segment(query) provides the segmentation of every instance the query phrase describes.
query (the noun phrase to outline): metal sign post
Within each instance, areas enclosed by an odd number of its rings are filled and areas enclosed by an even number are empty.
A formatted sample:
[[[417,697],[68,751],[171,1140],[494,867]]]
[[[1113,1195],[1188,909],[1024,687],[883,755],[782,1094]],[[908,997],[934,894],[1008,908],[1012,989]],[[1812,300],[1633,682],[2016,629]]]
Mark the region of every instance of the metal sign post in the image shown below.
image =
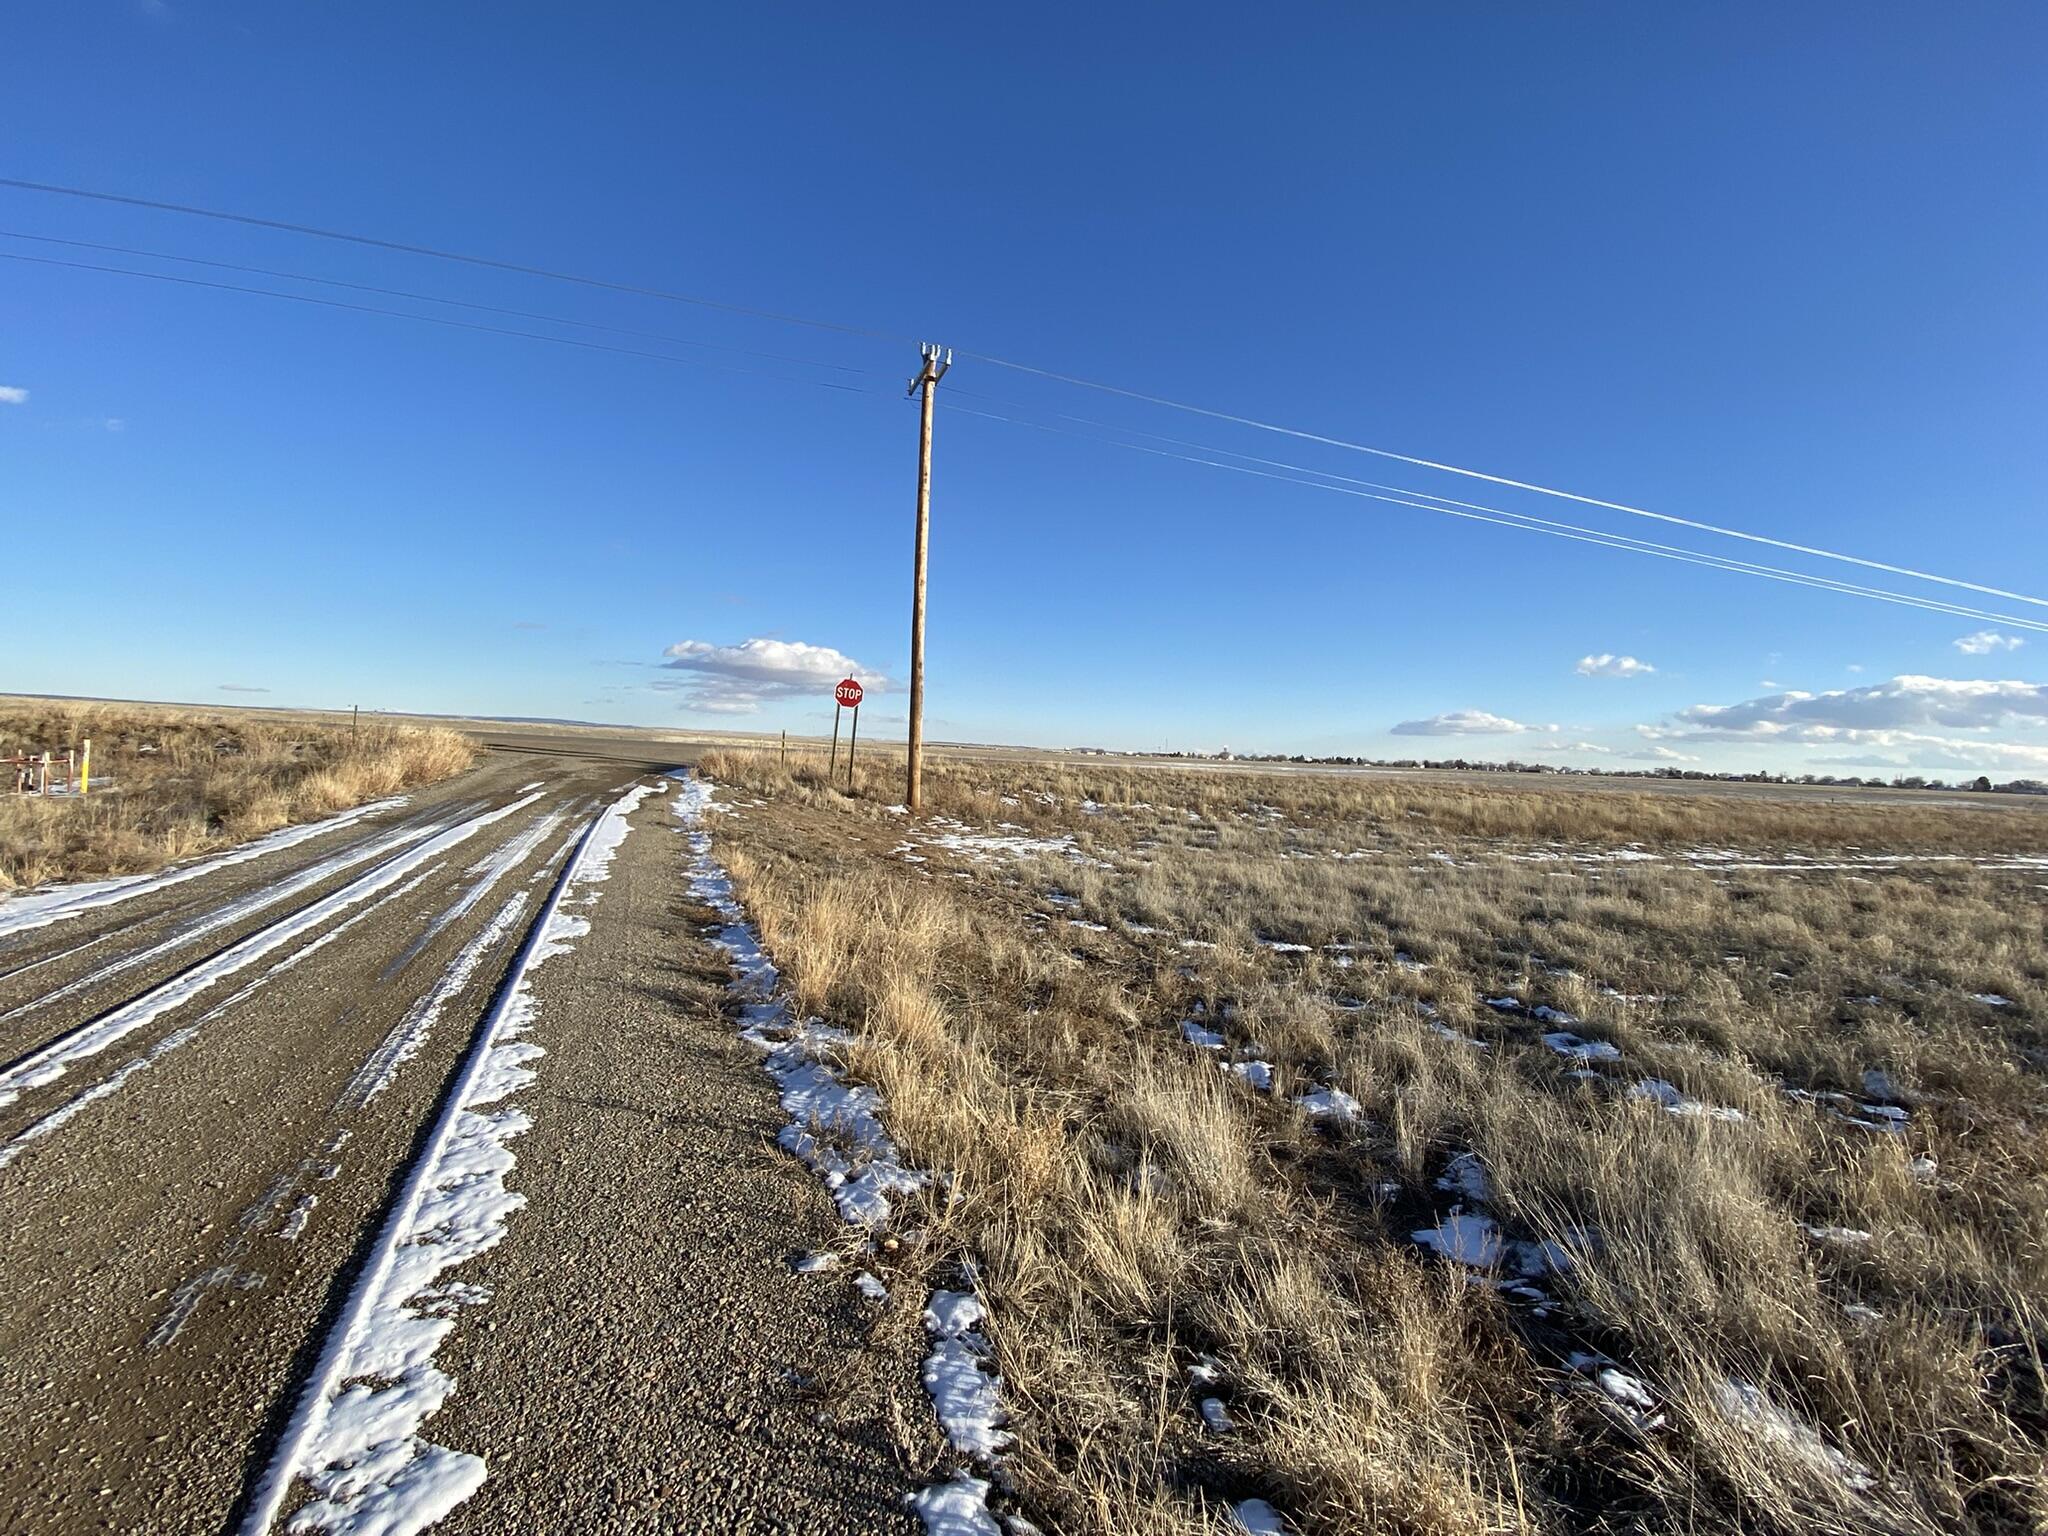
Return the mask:
[[[849,676],[836,685],[833,748],[834,756],[832,766],[836,766],[836,749],[840,710],[849,707],[853,710],[852,733],[849,739],[848,784],[849,792],[853,786],[854,747],[857,741],[858,709],[864,695],[864,689],[856,679]],[[832,775],[828,766],[828,778]]]

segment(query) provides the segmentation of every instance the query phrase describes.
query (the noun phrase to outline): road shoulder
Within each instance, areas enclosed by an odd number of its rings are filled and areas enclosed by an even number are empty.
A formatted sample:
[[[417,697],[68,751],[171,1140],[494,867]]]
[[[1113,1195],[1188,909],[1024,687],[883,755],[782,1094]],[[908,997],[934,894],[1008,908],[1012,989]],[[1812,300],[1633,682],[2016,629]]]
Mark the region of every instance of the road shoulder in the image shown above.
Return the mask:
[[[534,1125],[512,1144],[519,1163],[508,1184],[527,1199],[500,1246],[463,1268],[462,1280],[489,1288],[491,1304],[468,1313],[439,1356],[460,1385],[426,1430],[432,1440],[483,1456],[490,1471],[480,1490],[441,1527],[455,1533],[531,1530],[545,1511],[556,1511],[562,1528],[667,1531],[916,1531],[902,1501],[940,1449],[917,1378],[918,1316],[915,1306],[876,1304],[853,1287],[849,1268],[802,1276],[791,1261],[846,1237],[827,1194],[774,1144],[783,1116],[770,1083],[724,1010],[728,972],[687,895],[685,850],[663,797],[643,804],[590,913],[593,931],[539,973],[533,1040],[548,1051],[519,1103]]]

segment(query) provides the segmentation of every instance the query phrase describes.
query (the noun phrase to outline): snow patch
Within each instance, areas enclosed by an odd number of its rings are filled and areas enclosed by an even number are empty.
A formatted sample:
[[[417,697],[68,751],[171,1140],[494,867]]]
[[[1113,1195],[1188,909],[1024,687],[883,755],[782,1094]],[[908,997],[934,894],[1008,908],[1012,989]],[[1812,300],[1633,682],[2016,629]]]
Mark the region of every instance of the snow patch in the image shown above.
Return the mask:
[[[1228,1064],[1228,1070],[1242,1079],[1251,1087],[1262,1092],[1271,1090],[1274,1070],[1271,1063],[1261,1060],[1247,1060]]]
[[[1580,1062],[1618,1060],[1622,1054],[1619,1049],[1609,1042],[1588,1040],[1567,1031],[1555,1031],[1542,1036],[1542,1042],[1554,1052]]]
[[[921,1369],[921,1378],[952,1447],[985,1460],[1010,1443],[1013,1436],[999,1426],[1005,1421],[999,1398],[1001,1378],[983,1368],[989,1347],[978,1329],[984,1315],[980,1301],[970,1293],[942,1290],[934,1291],[922,1317],[934,1344]]]
[[[1731,1107],[1711,1105],[1687,1096],[1667,1080],[1650,1078],[1638,1082],[1629,1089],[1630,1096],[1653,1102],[1676,1116],[1705,1117],[1731,1123],[1744,1121],[1746,1117],[1742,1111]]]
[[[1300,1096],[1295,1102],[1307,1113],[1318,1118],[1328,1117],[1347,1122],[1357,1121],[1362,1113],[1362,1106],[1353,1096],[1333,1085]]]
[[[229,851],[196,862],[156,873],[58,885],[12,897],[0,904],[0,936],[36,928],[209,874],[219,869],[263,857],[406,804],[408,797],[400,796],[371,802],[317,822],[284,828]]]
[[[909,1497],[908,1501],[923,1523],[928,1536],[1002,1536],[1001,1528],[986,1508],[990,1483],[963,1470],[948,1481],[931,1485]]]
[[[1492,1268],[1498,1265],[1504,1250],[1496,1224],[1490,1217],[1459,1212],[1445,1217],[1436,1227],[1411,1232],[1411,1241],[1432,1249],[1445,1258],[1478,1268]]]
[[[459,1077],[362,1272],[254,1496],[241,1528],[246,1536],[267,1532],[301,1479],[318,1497],[292,1516],[293,1530],[323,1529],[363,1536],[409,1536],[439,1521],[481,1486],[486,1467],[479,1457],[430,1444],[418,1433],[456,1386],[432,1361],[461,1307],[482,1299],[476,1287],[435,1287],[442,1272],[496,1246],[525,1197],[505,1188],[515,1161],[508,1144],[531,1125],[525,1112],[501,1104],[533,1081],[541,1048],[524,1040],[539,1006],[529,987],[532,969],[569,948],[589,923],[560,909],[584,881],[602,879],[605,865],[627,832],[626,817],[651,786],[636,786],[600,815],[566,868],[476,1036]]]
[[[845,1083],[831,1063],[830,1052],[853,1038],[816,1020],[794,1021],[778,992],[780,973],[761,947],[724,870],[714,860],[703,818],[714,803],[712,786],[694,775],[676,782],[673,813],[687,834],[691,851],[691,894],[722,918],[716,939],[736,971],[731,991],[742,1000],[742,1037],[760,1049],[792,1121],[779,1133],[780,1144],[821,1176],[847,1222],[874,1231],[891,1217],[890,1194],[912,1192],[930,1182],[929,1174],[904,1167],[878,1116],[880,1096],[867,1085]],[[986,1461],[1011,1442],[1000,1403],[1001,1378],[984,1367],[989,1348],[980,1330],[985,1310],[971,1291],[934,1290],[923,1315],[933,1345],[920,1376],[950,1442],[957,1449]],[[909,1498],[930,1536],[1002,1536],[987,1506],[989,1481],[964,1471]],[[856,1282],[871,1299],[886,1300],[886,1287],[865,1271]]]
[[[254,933],[82,1028],[61,1036],[0,1075],[0,1106],[12,1102],[20,1092],[56,1081],[76,1063],[100,1053],[154,1019],[200,995],[233,974],[406,878],[421,866],[496,821],[531,803],[529,799],[471,818],[420,843],[315,903]]]
[[[1769,1398],[1759,1387],[1745,1381],[1730,1379],[1715,1385],[1712,1402],[1724,1417],[1762,1443],[1810,1471],[1831,1477],[1853,1491],[1864,1492],[1875,1486],[1875,1476],[1870,1468],[1839,1450],[1827,1445],[1817,1430]]]

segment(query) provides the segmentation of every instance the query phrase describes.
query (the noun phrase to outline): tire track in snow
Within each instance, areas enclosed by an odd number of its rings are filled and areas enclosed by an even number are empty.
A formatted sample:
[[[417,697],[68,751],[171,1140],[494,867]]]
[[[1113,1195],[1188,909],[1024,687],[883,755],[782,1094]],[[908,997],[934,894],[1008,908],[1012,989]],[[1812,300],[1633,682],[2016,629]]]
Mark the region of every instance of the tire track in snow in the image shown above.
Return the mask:
[[[423,871],[262,973],[189,1025],[176,1029],[109,1076],[78,1094],[0,1146],[0,1170],[8,1166],[30,1145],[62,1128],[91,1105],[113,1095],[135,1077],[195,1038],[204,1026],[227,1013],[278,976],[288,972],[389,902],[403,897],[445,866],[437,864]]]
[[[418,1432],[456,1385],[432,1363],[435,1349],[454,1327],[458,1308],[486,1300],[488,1294],[460,1282],[436,1283],[445,1270],[495,1246],[524,1197],[504,1187],[515,1162],[507,1144],[531,1123],[519,1108],[489,1108],[531,1083],[541,1048],[521,1039],[538,1006],[527,985],[531,971],[589,931],[589,919],[563,910],[571,891],[604,880],[633,810],[656,786],[637,784],[594,818],[570,855],[477,1028],[469,1053],[400,1192],[269,1461],[250,1491],[238,1529],[246,1536],[268,1533],[301,1481],[320,1497],[294,1513],[290,1527],[386,1536],[408,1536],[435,1523],[471,1495],[486,1476],[481,1458],[426,1442]]]
[[[0,905],[0,937],[27,931],[203,876],[225,867],[253,860],[406,804],[409,797],[398,796],[362,805],[320,821],[285,828],[243,846],[185,866],[149,874],[61,886],[17,896]]]
[[[379,972],[379,981],[391,980],[417,957],[439,934],[471,912],[501,877],[524,862],[552,830],[563,822],[569,812],[562,808],[541,815],[534,824],[465,871],[479,879],[453,903],[434,917],[418,938]]]
[[[529,895],[523,890],[514,893],[484,928],[463,947],[439,979],[414,1005],[363,1063],[344,1090],[337,1107],[351,1111],[362,1107],[393,1082],[400,1067],[422,1049],[447,1002],[466,986],[491,950],[495,949],[522,913]]]
[[[126,955],[1,1014],[0,1024],[22,1017],[89,990],[171,954],[219,930],[306,891],[331,876],[428,837],[459,818],[451,818],[366,839],[277,882],[249,894],[181,926],[159,942]]]
[[[22,1092],[57,1081],[76,1063],[99,1054],[146,1024],[195,998],[258,960],[405,879],[408,875],[490,825],[524,808],[540,797],[535,795],[474,817],[405,850],[335,892],[259,930],[125,1004],[62,1035],[0,1071],[0,1108],[16,1100]]]

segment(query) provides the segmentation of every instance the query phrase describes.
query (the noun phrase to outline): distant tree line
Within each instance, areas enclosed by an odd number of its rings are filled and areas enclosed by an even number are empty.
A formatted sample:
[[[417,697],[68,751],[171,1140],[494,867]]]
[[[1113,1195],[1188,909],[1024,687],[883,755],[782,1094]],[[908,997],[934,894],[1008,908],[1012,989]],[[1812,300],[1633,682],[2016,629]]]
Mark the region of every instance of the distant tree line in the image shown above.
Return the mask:
[[[1396,769],[1460,770],[1481,772],[1666,779],[1709,782],[1788,784],[1988,793],[2048,794],[2048,783],[2028,778],[1995,783],[1987,776],[1953,782],[1916,774],[1896,775],[1891,778],[1757,772],[1716,772],[1672,766],[1638,769],[1561,766],[1510,759],[1498,761],[1460,757],[1444,759],[1383,759],[1337,755],[1233,753],[1226,750],[1217,754],[1179,751],[1132,754],[1151,758],[1335,766],[1357,766]]]

